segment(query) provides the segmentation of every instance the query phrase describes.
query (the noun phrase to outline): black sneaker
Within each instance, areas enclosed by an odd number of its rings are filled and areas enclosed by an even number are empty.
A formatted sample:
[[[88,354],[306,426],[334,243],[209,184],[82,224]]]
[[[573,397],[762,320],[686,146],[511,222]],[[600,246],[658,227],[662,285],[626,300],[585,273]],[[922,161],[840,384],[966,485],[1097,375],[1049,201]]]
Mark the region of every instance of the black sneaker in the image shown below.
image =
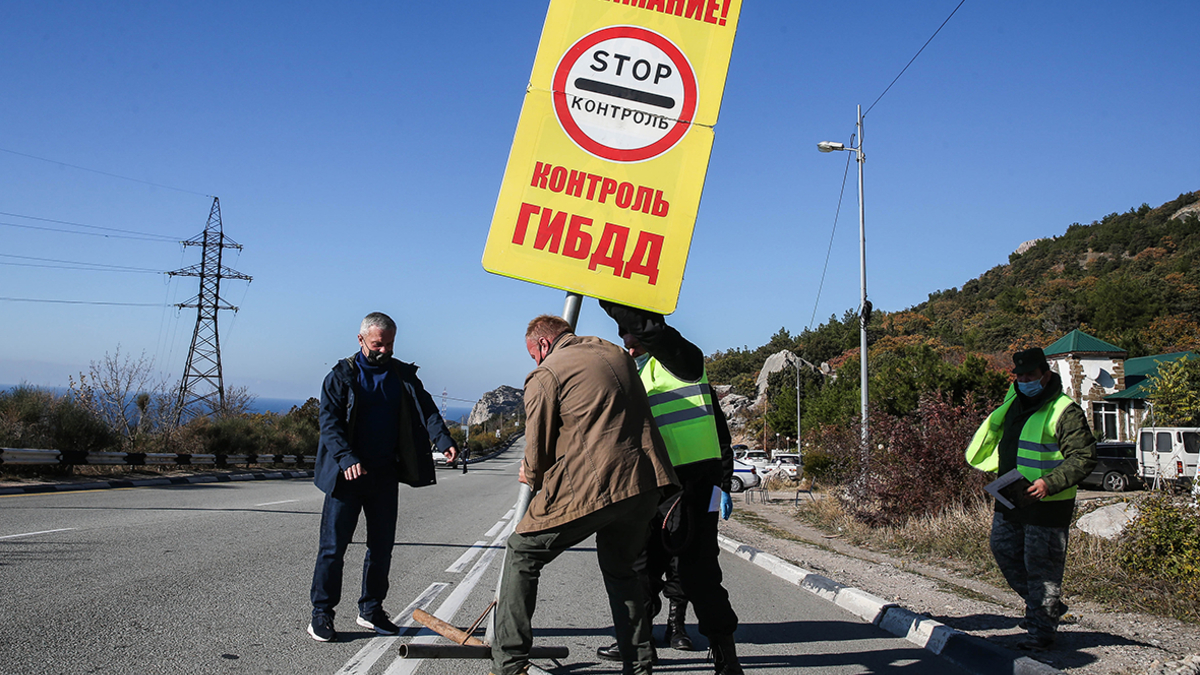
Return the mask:
[[[315,640],[322,642],[328,642],[335,641],[339,638],[335,629],[332,617],[326,614],[314,614],[307,630],[310,636]]]
[[[358,625],[366,628],[373,629],[376,633],[384,635],[397,635],[400,630],[398,626],[391,622],[387,614],[382,609],[378,609],[367,615],[360,614],[356,621]]]

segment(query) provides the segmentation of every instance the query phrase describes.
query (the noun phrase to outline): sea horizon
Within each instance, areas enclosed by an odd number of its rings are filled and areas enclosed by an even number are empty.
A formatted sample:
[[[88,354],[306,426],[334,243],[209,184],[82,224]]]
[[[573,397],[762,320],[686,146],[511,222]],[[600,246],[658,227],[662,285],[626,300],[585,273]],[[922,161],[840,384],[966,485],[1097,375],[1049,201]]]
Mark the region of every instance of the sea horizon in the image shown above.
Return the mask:
[[[249,405],[248,412],[257,414],[272,413],[283,415],[289,413],[293,407],[301,407],[308,399],[269,397],[256,397]],[[49,391],[60,396],[69,393],[69,387],[35,385],[24,383],[19,385],[5,384],[0,384],[0,392],[7,392],[21,386],[28,386],[41,390]],[[471,412],[471,407],[460,407],[448,406],[443,416],[448,423],[460,423]]]

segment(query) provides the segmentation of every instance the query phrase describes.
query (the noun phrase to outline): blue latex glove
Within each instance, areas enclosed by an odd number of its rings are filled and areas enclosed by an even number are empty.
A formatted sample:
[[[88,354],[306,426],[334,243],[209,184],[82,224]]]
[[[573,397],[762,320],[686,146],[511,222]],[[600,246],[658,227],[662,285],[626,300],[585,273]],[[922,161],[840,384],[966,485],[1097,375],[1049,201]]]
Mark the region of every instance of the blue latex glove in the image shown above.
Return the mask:
[[[723,520],[728,520],[732,512],[732,508],[733,508],[731,496],[726,492],[722,492],[720,506],[720,515]]]

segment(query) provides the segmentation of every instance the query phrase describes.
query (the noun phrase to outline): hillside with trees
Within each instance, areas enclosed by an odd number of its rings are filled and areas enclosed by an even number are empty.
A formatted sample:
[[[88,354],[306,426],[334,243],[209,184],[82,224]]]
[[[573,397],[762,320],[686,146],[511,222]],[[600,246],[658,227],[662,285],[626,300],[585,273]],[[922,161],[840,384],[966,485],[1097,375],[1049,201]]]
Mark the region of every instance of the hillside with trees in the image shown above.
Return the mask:
[[[1130,357],[1200,349],[1200,268],[1200,192],[1190,192],[1156,208],[1145,205],[1086,224],[1073,223],[1061,234],[1025,244],[1007,262],[956,288],[936,291],[924,302],[901,311],[874,311],[867,317],[872,435],[872,446],[917,442],[937,446],[928,431],[955,425],[937,421],[965,415],[962,427],[946,432],[956,438],[973,430],[980,416],[996,404],[1008,387],[1011,351],[1034,346],[1044,347],[1075,328],[1128,350]],[[802,368],[800,375],[800,419],[797,425],[797,374],[789,368],[770,375],[766,404],[751,409],[742,422],[747,441],[773,448],[776,438],[799,437],[813,449],[805,463],[812,471],[849,476],[858,472],[859,368],[859,316],[853,309],[799,335],[782,328],[764,346],[716,352],[707,359],[711,382],[732,386],[733,393],[756,397],[755,380],[768,356],[787,349],[811,364],[828,364],[828,375]],[[946,438],[942,444],[959,453],[963,444]]]

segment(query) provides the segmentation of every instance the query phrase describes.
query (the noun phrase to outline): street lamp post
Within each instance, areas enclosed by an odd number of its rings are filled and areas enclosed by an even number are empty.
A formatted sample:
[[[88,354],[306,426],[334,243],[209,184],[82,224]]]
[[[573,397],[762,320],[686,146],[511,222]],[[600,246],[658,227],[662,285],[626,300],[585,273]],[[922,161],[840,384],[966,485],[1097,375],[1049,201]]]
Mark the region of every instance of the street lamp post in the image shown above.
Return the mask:
[[[861,105],[857,107],[858,115],[856,132],[858,147],[846,148],[843,143],[829,142],[819,142],[818,147],[819,152],[848,151],[856,153],[858,168],[858,196],[860,235],[860,341],[861,432],[861,447],[866,449],[868,434],[868,408],[867,323],[869,319],[870,307],[867,299],[866,282],[865,228],[863,188],[863,165],[865,161],[863,150],[863,127]]]
[[[799,443],[800,435],[801,400],[800,381],[800,363],[801,359],[789,350],[788,354],[792,357],[784,360],[793,366],[796,376],[796,412],[797,454],[801,453]]]

